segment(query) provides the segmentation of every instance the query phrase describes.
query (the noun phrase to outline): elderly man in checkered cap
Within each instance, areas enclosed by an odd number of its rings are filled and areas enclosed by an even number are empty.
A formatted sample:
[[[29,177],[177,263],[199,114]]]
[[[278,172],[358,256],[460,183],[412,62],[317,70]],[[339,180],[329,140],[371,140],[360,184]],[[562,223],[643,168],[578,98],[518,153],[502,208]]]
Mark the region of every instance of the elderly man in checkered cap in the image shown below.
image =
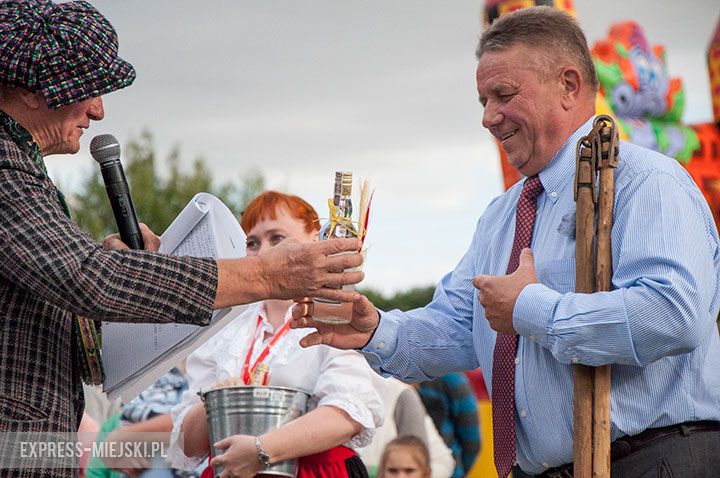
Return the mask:
[[[81,0],[57,4],[47,0],[1,0],[0,5],[0,235],[0,467],[14,452],[8,433],[75,432],[83,409],[81,381],[96,382],[103,376],[98,360],[94,321],[143,321],[207,324],[214,309],[265,299],[286,299],[310,295],[351,302],[357,294],[338,287],[362,280],[362,272],[333,273],[360,265],[362,258],[356,252],[333,257],[334,253],[359,249],[355,239],[317,242],[309,245],[286,244],[258,257],[219,261],[205,258],[173,257],[156,254],[159,239],[144,226],[143,233],[147,251],[128,250],[118,239],[106,239],[105,250],[70,220],[63,197],[50,180],[44,165],[44,156],[78,152],[80,137],[93,121],[104,119],[102,96],[132,84],[136,74],[132,66],[117,55],[117,36],[111,24],[90,4]],[[17,469],[10,475],[73,475],[73,469],[39,470]]]

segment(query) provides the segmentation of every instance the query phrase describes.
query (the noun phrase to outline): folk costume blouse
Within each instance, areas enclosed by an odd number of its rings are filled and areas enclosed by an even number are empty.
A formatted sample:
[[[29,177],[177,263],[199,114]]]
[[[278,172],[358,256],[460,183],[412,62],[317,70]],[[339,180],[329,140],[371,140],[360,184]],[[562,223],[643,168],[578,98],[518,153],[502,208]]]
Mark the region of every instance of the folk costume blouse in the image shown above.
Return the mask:
[[[319,406],[334,406],[344,411],[354,420],[363,426],[363,430],[343,445],[356,450],[367,445],[371,441],[375,428],[382,424],[384,406],[371,381],[372,371],[358,352],[339,350],[323,345],[303,349],[299,344],[300,339],[308,334],[308,330],[292,329],[286,332],[270,349],[263,362],[269,365],[268,385],[285,386],[304,390],[310,394],[308,412]],[[249,365],[253,366],[276,332],[267,319],[264,304],[260,303],[251,306],[215,336],[189,356],[187,362],[187,375],[190,390],[184,394],[182,402],[172,410],[173,429],[169,454],[172,465],[177,468],[195,469],[204,459],[185,456],[178,444],[179,433],[186,414],[195,405],[201,401],[197,391],[210,389],[218,382],[233,377],[241,377],[243,365],[250,356]],[[291,318],[289,309],[284,320]]]

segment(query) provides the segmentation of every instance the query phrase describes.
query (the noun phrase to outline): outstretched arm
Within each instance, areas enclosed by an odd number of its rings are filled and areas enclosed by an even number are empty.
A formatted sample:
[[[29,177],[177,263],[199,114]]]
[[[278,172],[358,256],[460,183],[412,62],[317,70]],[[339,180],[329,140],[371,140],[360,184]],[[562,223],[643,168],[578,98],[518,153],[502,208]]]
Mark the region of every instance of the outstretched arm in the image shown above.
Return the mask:
[[[347,302],[355,300],[359,294],[353,291],[334,288],[344,285],[359,283],[365,274],[361,271],[345,271],[359,266],[362,262],[362,256],[358,253],[359,243],[356,238],[350,238],[304,244],[291,240],[284,241],[282,245],[260,256],[237,259],[217,260],[218,274],[217,290],[214,303],[216,309],[268,299],[291,299],[304,296],[323,297]],[[157,251],[161,240],[144,224],[140,224],[146,251]],[[121,241],[119,234],[113,234],[106,237],[102,245],[105,250],[125,250],[129,247]]]
[[[473,302],[474,290],[472,280],[476,273],[475,265],[477,253],[472,246],[454,271],[445,276],[437,288],[432,302],[426,307],[406,312],[399,311],[379,312],[368,299],[361,295],[354,303],[352,320],[348,325],[325,324],[312,320],[312,306],[307,302],[298,303],[294,308],[291,328],[309,327],[317,329],[302,339],[301,345],[305,347],[313,345],[324,344],[343,349],[361,349],[372,368],[383,376],[393,375],[407,382],[423,381],[443,375],[452,370],[464,370],[477,368],[478,364],[473,348]]]
[[[228,306],[268,299],[290,299],[307,296],[318,297],[349,302],[355,300],[358,295],[356,291],[339,289],[342,285],[355,284],[361,281],[364,275],[363,271],[344,271],[359,266],[362,262],[362,256],[358,253],[359,241],[354,238],[300,244],[296,241],[288,240],[264,254],[259,256],[228,260],[218,260],[218,286],[215,302],[215,308],[222,308]]]

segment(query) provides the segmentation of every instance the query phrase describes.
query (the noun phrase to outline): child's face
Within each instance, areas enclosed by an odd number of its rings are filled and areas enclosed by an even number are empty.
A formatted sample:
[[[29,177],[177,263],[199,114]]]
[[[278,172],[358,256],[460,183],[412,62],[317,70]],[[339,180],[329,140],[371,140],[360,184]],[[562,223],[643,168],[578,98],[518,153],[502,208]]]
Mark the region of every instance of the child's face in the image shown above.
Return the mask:
[[[409,451],[396,449],[389,451],[386,462],[384,472],[384,478],[423,478],[425,475],[424,469],[420,466]]]

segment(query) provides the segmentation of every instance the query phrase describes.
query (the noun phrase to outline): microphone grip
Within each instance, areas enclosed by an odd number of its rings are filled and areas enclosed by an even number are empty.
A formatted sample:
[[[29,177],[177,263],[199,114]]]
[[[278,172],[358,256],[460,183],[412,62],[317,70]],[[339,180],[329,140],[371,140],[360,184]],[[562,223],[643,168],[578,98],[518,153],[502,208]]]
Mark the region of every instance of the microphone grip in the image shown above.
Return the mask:
[[[118,162],[117,167],[101,168],[106,185],[106,189],[121,239],[130,249],[143,250],[144,244],[137,217],[124,174],[121,167]]]

